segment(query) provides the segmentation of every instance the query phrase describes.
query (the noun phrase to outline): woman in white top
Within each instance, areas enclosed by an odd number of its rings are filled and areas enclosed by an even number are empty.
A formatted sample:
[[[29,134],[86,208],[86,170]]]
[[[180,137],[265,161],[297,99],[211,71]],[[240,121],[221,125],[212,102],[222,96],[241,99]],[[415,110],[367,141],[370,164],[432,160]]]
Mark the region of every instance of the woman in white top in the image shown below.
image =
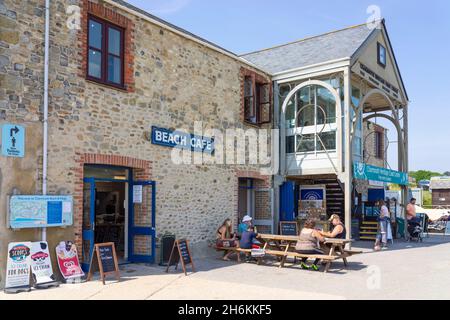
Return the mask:
[[[379,199],[378,204],[380,208],[379,227],[379,229],[375,245],[375,250],[379,250],[381,247],[381,245],[386,248],[388,239],[387,240],[388,225],[390,222],[390,214],[389,209],[388,209],[384,200],[380,200]]]

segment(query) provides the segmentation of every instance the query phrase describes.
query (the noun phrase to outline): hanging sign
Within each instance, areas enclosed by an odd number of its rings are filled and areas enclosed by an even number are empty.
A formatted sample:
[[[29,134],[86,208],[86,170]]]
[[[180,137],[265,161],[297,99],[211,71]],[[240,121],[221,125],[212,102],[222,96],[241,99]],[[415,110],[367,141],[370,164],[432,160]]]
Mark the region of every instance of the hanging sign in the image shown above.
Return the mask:
[[[42,196],[38,195],[24,196],[12,196],[10,200],[10,206],[9,221],[10,227],[14,229],[33,228],[56,227],[71,226],[73,223],[73,200],[72,196]]]
[[[25,153],[25,128],[19,125],[11,124],[4,124],[2,130],[2,155],[8,157],[24,158]]]
[[[31,242],[19,242],[15,243],[9,243],[8,247],[7,268],[6,273],[6,277],[5,292],[11,293],[15,293],[23,291],[30,291],[30,276],[31,254]]]
[[[120,281],[120,274],[119,270],[117,257],[114,243],[105,243],[101,244],[94,244],[94,253],[91,260],[88,277],[89,282],[92,278],[94,270],[94,262],[96,261],[99,269],[101,279],[104,286],[106,276],[111,275],[115,275],[117,281]],[[95,261],[95,255],[97,258]]]
[[[379,167],[372,166],[361,162],[356,162],[353,169],[354,173],[354,178],[360,180],[372,181],[376,181],[386,183],[391,183],[401,185],[409,185],[408,174],[401,172]]]
[[[181,262],[182,268],[186,276],[187,274],[186,266],[191,265],[193,273],[195,270],[194,263],[193,263],[188,240],[176,240],[173,246],[166,271],[168,273],[170,267],[174,265],[176,270],[178,267],[178,263]]]
[[[151,138],[152,144],[168,147],[185,149],[197,152],[201,152],[210,154],[214,154],[214,139],[191,134],[179,131],[169,130],[171,129],[160,128],[153,126],[152,129],[152,136]]]
[[[56,279],[53,273],[49,250],[47,242],[33,242],[31,248],[31,267],[35,288],[46,288],[60,285],[55,281]]]
[[[60,271],[62,275],[65,280],[81,278],[85,275],[80,266],[77,249],[75,244],[70,241],[63,241],[56,247],[56,251],[58,266]]]

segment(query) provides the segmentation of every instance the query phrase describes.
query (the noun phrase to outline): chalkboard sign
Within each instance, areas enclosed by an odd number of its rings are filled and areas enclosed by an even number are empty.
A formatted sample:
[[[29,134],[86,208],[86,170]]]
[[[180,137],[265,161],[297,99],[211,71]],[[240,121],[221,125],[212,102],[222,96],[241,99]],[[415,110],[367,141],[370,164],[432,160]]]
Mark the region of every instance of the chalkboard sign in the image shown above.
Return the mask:
[[[280,222],[280,235],[285,236],[297,236],[299,235],[297,222]]]
[[[95,254],[97,257],[97,263],[100,273],[103,284],[105,284],[105,279],[107,275],[114,274],[117,281],[120,281],[120,276],[117,259],[114,243],[105,243],[103,244],[94,244],[94,252],[92,256],[90,268],[89,270],[88,281],[92,278],[94,266],[93,264],[95,260]]]
[[[168,272],[170,267],[175,265],[177,270],[178,264],[180,261],[185,275],[187,275],[186,266],[191,265],[193,273],[195,272],[195,268],[193,263],[188,240],[176,240],[173,246],[166,272]]]

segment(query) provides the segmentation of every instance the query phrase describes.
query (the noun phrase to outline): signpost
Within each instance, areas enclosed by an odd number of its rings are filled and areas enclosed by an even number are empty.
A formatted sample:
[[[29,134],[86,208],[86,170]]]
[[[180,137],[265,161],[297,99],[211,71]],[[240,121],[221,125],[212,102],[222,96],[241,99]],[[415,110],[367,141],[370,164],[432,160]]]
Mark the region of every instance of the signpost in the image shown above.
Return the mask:
[[[12,293],[27,292],[31,290],[30,285],[30,276],[31,254],[31,242],[18,242],[16,243],[9,243],[8,248],[7,266],[6,275],[5,293]]]
[[[298,236],[298,226],[297,222],[280,222],[280,235],[285,236]]]
[[[170,267],[176,265],[175,269],[177,270],[179,261],[181,263],[182,267],[185,274],[187,276],[186,266],[191,265],[193,273],[195,270],[194,263],[193,263],[188,240],[176,240],[173,246],[166,271],[168,273]]]
[[[59,227],[69,226],[73,224],[73,200],[72,196],[43,196],[37,195],[21,196],[12,196],[10,200],[9,225],[13,229]]]
[[[66,282],[81,282],[81,280],[85,275],[80,266],[77,249],[75,244],[70,241],[63,241],[56,247],[56,251],[58,266],[61,273]]]
[[[7,157],[11,157],[22,158],[25,156],[25,128],[19,125],[13,124],[4,124],[2,130],[2,155]]]
[[[102,281],[105,286],[105,277],[112,274],[115,275],[117,281],[120,281],[120,275],[116,253],[114,243],[104,243],[102,244],[95,244],[94,247],[94,253],[93,253],[89,270],[88,279],[86,280],[90,281],[93,275],[93,265],[95,260],[95,256],[97,256],[97,263]]]
[[[31,248],[31,266],[34,283],[34,287],[39,289],[43,289],[60,286],[59,285],[53,273],[49,250],[47,242],[33,242]]]

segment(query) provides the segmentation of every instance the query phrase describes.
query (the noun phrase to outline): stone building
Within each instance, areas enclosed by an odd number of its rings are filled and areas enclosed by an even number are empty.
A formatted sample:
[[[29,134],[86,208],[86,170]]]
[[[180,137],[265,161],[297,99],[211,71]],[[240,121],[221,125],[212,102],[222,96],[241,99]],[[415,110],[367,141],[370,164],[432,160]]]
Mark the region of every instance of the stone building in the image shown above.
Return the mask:
[[[215,239],[218,226],[227,218],[231,218],[235,227],[243,215],[252,215],[260,232],[278,232],[279,221],[295,219],[294,208],[298,203],[301,188],[322,185],[328,200],[308,199],[308,205],[321,203],[308,214],[324,218],[333,213],[342,214],[351,236],[350,225],[357,191],[358,169],[364,168],[363,124],[377,117],[383,117],[394,122],[399,135],[399,174],[401,178],[408,169],[407,95],[384,22],[379,22],[374,28],[362,25],[240,56],[160,19],[121,0],[51,0],[49,9],[48,140],[43,125],[45,121],[45,0],[18,1],[0,0],[0,125],[4,128],[18,126],[26,131],[23,157],[0,155],[0,269],[5,270],[7,242],[42,240],[42,228],[12,230],[9,224],[9,202],[12,196],[41,194],[73,196],[73,223],[66,227],[47,228],[46,235],[50,248],[65,240],[76,241],[82,263],[87,267],[94,243],[114,240],[122,261],[155,263],[161,237],[166,233],[189,239],[198,258]]]
[[[246,203],[251,194],[258,194],[246,210],[259,220],[272,220],[271,193],[272,177],[262,173],[262,166],[248,161],[238,165],[229,159],[224,163],[178,165],[172,161],[173,148],[151,140],[157,129],[159,133],[182,129],[186,133],[196,133],[198,122],[205,129],[233,129],[271,129],[271,106],[260,99],[244,99],[245,82],[270,102],[271,80],[269,75],[238,56],[122,1],[75,1],[51,0],[50,12],[48,171],[48,195],[73,195],[73,225],[66,228],[48,228],[47,237],[52,255],[58,242],[64,240],[75,241],[86,265],[94,243],[102,238],[99,234],[108,223],[114,222],[119,231],[117,247],[121,258],[131,261],[154,262],[157,258],[155,251],[159,238],[167,232],[190,240],[195,251],[199,253],[215,239],[218,226],[227,218],[231,218],[236,226],[238,219],[238,198],[240,193]],[[13,241],[36,241],[41,239],[41,229],[12,230],[7,226],[8,198],[15,194],[30,195],[42,193],[43,171],[43,126],[45,2],[40,0],[23,1],[1,0],[0,5],[0,125],[11,123],[23,126],[26,130],[24,158],[0,157],[0,205],[2,209],[0,229],[0,269],[5,270],[7,243]],[[133,203],[133,187],[142,182],[141,203]],[[252,191],[238,192],[243,183],[252,183]],[[225,148],[218,139],[214,145],[216,153]],[[192,158],[199,154],[207,158],[212,156],[204,152],[192,152]],[[266,148],[271,156],[270,131]],[[262,221],[261,229],[272,227]]]

